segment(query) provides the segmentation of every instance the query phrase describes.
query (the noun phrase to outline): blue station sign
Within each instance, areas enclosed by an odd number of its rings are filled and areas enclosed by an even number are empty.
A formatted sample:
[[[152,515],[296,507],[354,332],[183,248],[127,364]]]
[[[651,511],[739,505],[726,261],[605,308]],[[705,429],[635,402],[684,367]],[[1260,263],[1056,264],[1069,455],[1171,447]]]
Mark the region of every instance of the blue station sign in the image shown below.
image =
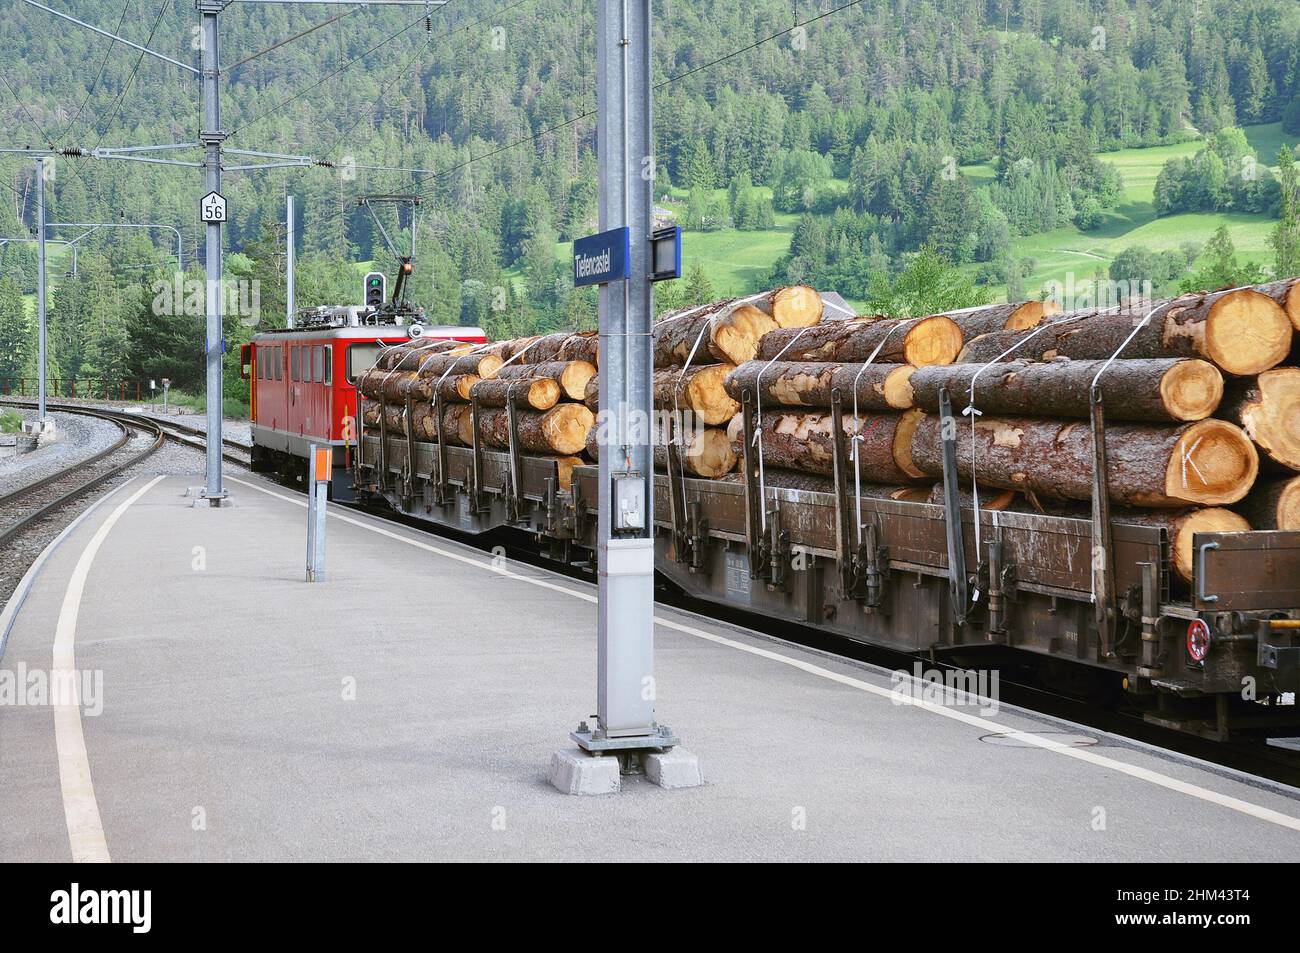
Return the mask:
[[[581,286],[606,283],[618,280],[625,280],[630,277],[630,229],[625,226],[575,240],[574,245],[574,285]]]

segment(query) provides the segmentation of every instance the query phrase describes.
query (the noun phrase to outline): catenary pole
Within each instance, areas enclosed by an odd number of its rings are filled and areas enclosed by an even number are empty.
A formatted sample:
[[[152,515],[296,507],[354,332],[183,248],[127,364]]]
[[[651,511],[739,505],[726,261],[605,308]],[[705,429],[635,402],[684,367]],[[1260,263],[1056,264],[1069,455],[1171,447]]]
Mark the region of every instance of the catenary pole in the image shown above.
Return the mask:
[[[47,351],[47,269],[45,227],[45,186],[46,160],[43,156],[36,161],[37,212],[38,262],[38,354],[39,374],[38,397],[38,424],[42,430],[46,426]]]
[[[654,719],[653,662],[653,461],[649,433],[652,360],[650,346],[652,299],[648,262],[651,180],[642,176],[643,159],[650,156],[651,87],[649,54],[650,0],[627,0],[597,4],[597,70],[600,230],[629,227],[630,278],[600,285],[599,318],[602,369],[599,400],[614,428],[599,461],[598,571],[599,589],[597,714],[601,733],[612,739],[657,735]],[[640,527],[626,528],[614,525],[619,507],[640,490]]]
[[[293,328],[295,323],[295,253],[294,248],[295,236],[294,213],[294,199],[291,194],[286,196],[286,328]]]
[[[222,287],[222,222],[209,221],[205,230],[206,302],[205,356],[206,372],[206,474],[204,495],[212,505],[220,505],[226,494],[223,485],[222,462],[223,387],[222,368],[225,343],[222,321],[223,302]],[[221,144],[225,136],[221,129],[217,14],[225,7],[224,0],[198,0],[198,8],[201,15],[203,124],[199,138],[204,151],[205,186],[208,193],[221,191]]]

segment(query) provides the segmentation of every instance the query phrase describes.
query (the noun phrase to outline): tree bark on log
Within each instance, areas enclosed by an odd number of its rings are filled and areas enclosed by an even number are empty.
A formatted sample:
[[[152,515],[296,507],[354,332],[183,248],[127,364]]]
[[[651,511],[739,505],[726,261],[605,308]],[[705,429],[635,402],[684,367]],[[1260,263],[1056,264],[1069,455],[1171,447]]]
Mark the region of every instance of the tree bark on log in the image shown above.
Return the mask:
[[[1038,326],[1044,319],[1059,313],[1059,307],[1050,301],[1029,301],[988,306],[942,313],[960,327],[966,341],[985,334],[1010,330],[1024,330]]]
[[[497,371],[494,379],[513,380],[542,377],[551,379],[558,383],[565,398],[572,400],[584,400],[588,383],[596,374],[596,365],[584,360],[570,360],[548,362],[535,364],[512,364],[504,366]]]
[[[562,344],[557,353],[556,360],[566,362],[585,362],[591,365],[594,373],[599,366],[599,336],[597,331],[575,332]]]
[[[388,403],[403,403],[408,391],[413,399],[430,400],[432,393],[432,381],[423,380],[413,371],[380,371],[364,375],[359,383],[359,388],[363,397]]]
[[[1245,497],[1258,472],[1258,457],[1252,443],[1241,429],[1224,421],[1209,419],[1176,427],[1145,425],[1116,425],[1106,427],[1107,487],[1112,502],[1141,507],[1171,507],[1230,504]],[[1045,501],[1090,499],[1093,456],[1091,433],[1088,423],[1018,418],[980,418],[973,427],[963,418],[956,424],[957,466],[961,478],[971,480],[972,464],[980,484],[1033,493]],[[938,479],[942,474],[941,425],[939,416],[926,414],[914,433],[911,462],[921,471]]]
[[[857,441],[860,473],[862,481],[880,484],[902,484],[930,478],[913,465],[911,457],[912,434],[923,415],[915,410],[902,414],[888,413],[855,417],[850,413],[843,416],[844,433],[850,437],[861,434],[862,439]],[[773,410],[760,414],[761,444],[764,466],[833,476],[833,434],[831,413]],[[850,480],[854,471],[854,462],[845,461]],[[845,443],[851,448],[854,442],[850,440]]]
[[[587,382],[584,389],[583,401],[586,406],[595,413],[599,411],[599,374],[592,376]]]
[[[511,361],[517,353],[537,339],[536,335],[519,338],[509,339],[493,343],[483,350],[483,353],[490,353],[500,358],[504,362]],[[516,362],[509,366],[515,366]]]
[[[739,305],[729,301],[719,302],[694,312],[690,310],[677,312],[665,316],[654,326],[653,334],[655,367],[684,366],[690,358],[691,365],[720,362],[738,364],[755,357],[762,336],[779,327],[771,316],[751,305]]]
[[[480,380],[475,386],[470,397],[477,400],[481,408],[502,408],[513,402],[516,407],[538,411],[547,411],[557,404],[561,395],[560,385],[551,378],[534,377],[511,380],[499,379]]]
[[[1106,362],[1061,360],[1051,362],[1015,361],[994,365],[960,364],[922,368],[910,377],[916,406],[932,413],[938,413],[941,388],[947,387],[955,409],[964,408],[969,401],[971,382],[975,377],[975,408],[989,415],[1033,415],[1086,418],[1090,416],[1090,386]],[[1151,422],[1180,422],[1204,419],[1214,413],[1224,393],[1224,381],[1217,367],[1201,359],[1139,359],[1114,361],[1100,379],[1106,419]]]
[[[832,478],[815,474],[772,468],[764,468],[764,483],[766,487],[828,493],[834,493],[834,482]],[[720,478],[720,482],[745,484],[745,475],[742,468]],[[864,496],[866,496],[866,485],[864,485]]]
[[[1231,382],[1218,416],[1241,425],[1268,461],[1279,467],[1300,472],[1300,368],[1286,367],[1267,371],[1252,379]]]
[[[980,493],[979,504],[981,510],[994,511],[1006,511],[1014,508],[1021,497],[1016,491],[985,487]],[[945,492],[943,482],[936,482],[926,496],[925,502],[938,505],[945,505]],[[968,485],[958,488],[959,506],[974,508],[974,492]]]
[[[1258,481],[1252,491],[1236,508],[1255,529],[1270,530],[1300,531],[1300,475],[1283,479]]]
[[[1035,330],[984,335],[968,344],[959,359],[963,363],[983,363],[993,360],[1013,344],[1022,343],[1021,347],[1003,359],[1052,360],[1059,356],[1079,360],[1107,360],[1118,351],[1135,328],[1142,325],[1120,356],[1126,358],[1202,357],[1229,374],[1241,376],[1260,373],[1284,361],[1291,349],[1293,330],[1290,319],[1274,299],[1251,288],[1210,293],[1188,294],[1157,306],[1151,311],[1078,312],[1056,321],[1033,337]]]
[[[474,346],[466,343],[441,339],[422,339],[408,344],[397,345],[385,351],[378,364],[383,368],[390,370],[397,369],[405,371],[416,371],[423,360],[433,354],[466,353]]]
[[[531,365],[579,360],[598,366],[599,344],[598,333],[594,331],[580,332],[561,331],[529,339],[514,350],[514,354],[520,355],[516,362]]]
[[[827,322],[807,329],[780,329],[764,336],[758,349],[757,359],[767,361],[779,358],[785,361],[859,363],[867,361],[883,341],[873,363],[892,364],[910,364],[917,367],[953,363],[963,346],[962,329],[948,317],[937,315],[912,320],[872,319]]]
[[[741,405],[728,393],[725,383],[727,376],[736,366],[729,364],[708,364],[683,370],[672,368],[655,369],[653,373],[653,406],[658,409],[690,411],[700,423],[710,426],[725,424],[739,411]]]
[[[913,407],[913,394],[909,381],[916,368],[900,364],[846,364],[819,362],[779,361],[774,363],[758,360],[738,366],[725,379],[726,392],[736,401],[742,400],[745,389],[753,390],[762,404],[795,407],[830,407],[834,390],[840,390],[845,409],[852,411],[855,392],[859,410],[904,410]]]
[[[472,439],[472,419],[470,406],[465,404],[444,404],[443,419],[448,445],[469,446]],[[387,418],[386,427],[390,436],[404,434],[405,405],[383,404],[367,400],[362,405],[363,422],[369,434],[377,434],[379,429],[379,416],[381,406]],[[436,442],[438,438],[436,422],[433,412],[433,405],[427,402],[412,402],[414,434],[418,440]]]
[[[581,452],[585,447],[588,434],[595,424],[594,416],[584,405],[573,403],[561,403],[544,412],[520,410],[516,414],[520,451],[532,454],[568,456]],[[479,435],[486,446],[501,449],[509,449],[509,428],[508,411],[504,409],[481,409],[479,416]]]
[[[472,374],[484,379],[493,377],[504,361],[495,354],[484,352],[477,352],[470,354],[435,354],[420,363],[419,376],[437,379],[445,374],[449,376],[453,374]]]

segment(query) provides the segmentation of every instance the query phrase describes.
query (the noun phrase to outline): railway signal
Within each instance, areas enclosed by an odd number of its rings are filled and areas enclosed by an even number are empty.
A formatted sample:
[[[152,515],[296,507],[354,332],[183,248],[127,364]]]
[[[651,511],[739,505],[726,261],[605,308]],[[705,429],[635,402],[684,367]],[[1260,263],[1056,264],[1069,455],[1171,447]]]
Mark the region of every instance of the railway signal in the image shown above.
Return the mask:
[[[371,272],[366,274],[364,281],[364,304],[370,308],[378,308],[382,306],[386,298],[386,276],[379,272]]]

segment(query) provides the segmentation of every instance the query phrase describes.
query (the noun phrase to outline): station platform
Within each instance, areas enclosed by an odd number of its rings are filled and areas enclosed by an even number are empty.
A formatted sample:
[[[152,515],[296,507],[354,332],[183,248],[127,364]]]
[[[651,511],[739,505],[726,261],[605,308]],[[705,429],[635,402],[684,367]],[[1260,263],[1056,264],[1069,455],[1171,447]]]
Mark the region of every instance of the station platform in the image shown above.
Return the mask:
[[[350,510],[331,508],[326,582],[304,583],[305,497],[256,478],[230,479],[231,508],[191,508],[184,478],[138,477],[103,499],[48,550],[21,605],[5,610],[14,622],[0,665],[6,672],[72,671],[103,682],[78,705],[0,704],[0,861],[653,860],[884,861],[1287,861],[1300,853],[1300,792],[1008,707],[986,717],[974,706],[947,707],[900,694],[889,673],[660,606],[656,615],[657,714],[701,760],[705,786],[666,791],[641,778],[625,778],[622,793],[601,797],[566,797],[547,782],[551,755],[595,706],[595,587],[527,565],[499,563],[481,551]]]

